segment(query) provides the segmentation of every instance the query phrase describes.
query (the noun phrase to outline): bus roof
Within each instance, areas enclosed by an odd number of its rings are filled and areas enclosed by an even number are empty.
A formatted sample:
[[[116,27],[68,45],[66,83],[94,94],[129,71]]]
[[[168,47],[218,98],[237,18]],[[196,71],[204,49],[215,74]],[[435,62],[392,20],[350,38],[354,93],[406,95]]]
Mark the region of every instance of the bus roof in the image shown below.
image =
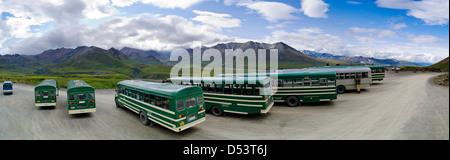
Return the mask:
[[[56,85],[56,81],[52,79],[45,79],[47,80],[43,80],[38,86],[35,87],[47,86],[56,87],[54,88],[58,87]]]
[[[270,77],[173,77],[175,78],[170,78],[166,80],[170,82],[177,81],[191,81],[195,83],[205,83],[220,82],[228,84],[228,83],[231,84],[231,83],[236,84],[247,84],[250,82],[255,82],[255,84],[259,85],[269,83],[270,81]]]
[[[117,83],[117,86],[126,86],[145,91],[150,92],[154,92],[168,96],[183,96],[177,94],[181,92],[181,91],[194,89],[194,92],[202,92],[202,90],[200,87],[194,86],[177,85],[168,83],[161,83],[151,82],[136,80],[125,80]]]
[[[94,89],[94,88],[82,80],[72,80],[68,82],[68,87],[67,91],[69,92],[71,89],[78,88],[90,88]]]
[[[385,66],[381,65],[358,65],[354,66],[331,66],[315,67],[312,68],[344,68],[353,67],[351,68],[356,67],[368,67],[372,69],[373,68],[377,68],[377,69],[381,68],[385,68]]]
[[[12,82],[10,81],[4,81],[3,84],[7,83],[11,83],[12,85]]]
[[[276,76],[279,78],[284,78],[307,77],[335,77],[335,72],[331,71],[309,70],[311,71],[288,72],[284,72],[266,73],[259,73],[239,74],[220,74],[215,77],[222,77],[220,76],[229,77],[235,76],[240,77],[246,77],[265,76]]]
[[[348,67],[343,68],[345,67],[340,68],[342,67],[337,68],[333,67],[316,67],[301,69],[291,69],[279,70],[280,73],[290,73],[295,72],[320,71],[332,71],[338,73],[343,73],[360,72],[371,72],[371,69],[368,67],[360,67],[346,66]]]

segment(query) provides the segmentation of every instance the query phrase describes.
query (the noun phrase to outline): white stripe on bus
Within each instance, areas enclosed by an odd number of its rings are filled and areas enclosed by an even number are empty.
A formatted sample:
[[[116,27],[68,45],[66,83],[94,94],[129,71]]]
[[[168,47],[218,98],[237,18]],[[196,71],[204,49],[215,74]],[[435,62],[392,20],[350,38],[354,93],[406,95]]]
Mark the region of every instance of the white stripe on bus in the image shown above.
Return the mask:
[[[172,118],[165,116],[153,111],[147,109],[139,106],[136,104],[127,100],[123,99],[125,101],[138,107],[141,109],[143,109],[153,114],[155,114],[159,116],[163,117],[172,121],[177,121],[175,122],[181,121],[187,118],[185,117],[184,117],[180,119],[176,119],[176,120]]]

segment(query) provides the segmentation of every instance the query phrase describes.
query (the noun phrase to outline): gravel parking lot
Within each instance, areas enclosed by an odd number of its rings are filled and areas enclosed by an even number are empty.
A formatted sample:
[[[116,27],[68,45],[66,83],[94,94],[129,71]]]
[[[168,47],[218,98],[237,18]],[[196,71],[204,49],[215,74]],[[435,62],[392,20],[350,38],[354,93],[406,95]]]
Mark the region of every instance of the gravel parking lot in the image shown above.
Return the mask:
[[[388,71],[384,81],[376,83],[372,86],[358,94],[354,92],[339,95],[337,100],[330,102],[313,103],[295,107],[289,107],[282,103],[276,104],[267,115],[243,115],[229,114],[224,117],[217,117],[207,114],[207,121],[180,133],[173,132],[161,126],[144,126],[139,121],[138,115],[124,108],[115,108],[113,89],[101,90],[96,90],[97,112],[83,115],[68,115],[66,90],[62,88],[59,92],[57,107],[41,108],[34,107],[33,86],[21,84],[14,84],[14,95],[0,95],[0,139],[117,139],[218,139],[222,140],[235,139],[295,139],[390,139],[449,139],[449,87],[438,86],[434,84],[432,78],[438,75],[438,73],[420,73],[404,72],[396,73]]]

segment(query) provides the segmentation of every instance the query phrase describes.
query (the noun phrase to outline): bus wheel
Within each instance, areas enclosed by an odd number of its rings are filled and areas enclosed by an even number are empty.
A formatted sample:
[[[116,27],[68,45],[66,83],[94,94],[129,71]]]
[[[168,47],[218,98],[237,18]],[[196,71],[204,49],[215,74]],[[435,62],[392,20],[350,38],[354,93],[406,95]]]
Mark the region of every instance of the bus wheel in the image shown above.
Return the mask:
[[[215,105],[211,107],[211,113],[215,116],[222,116],[223,114],[223,112],[220,107],[219,107]]]
[[[337,87],[337,91],[339,94],[343,94],[346,90],[345,86],[340,85]]]
[[[291,107],[294,107],[299,105],[299,100],[297,96],[289,96],[289,98],[288,96],[286,100],[285,100],[287,105]]]
[[[116,107],[118,108],[122,108],[121,107],[118,102],[118,100],[119,99],[115,98]]]
[[[142,111],[139,113],[140,121],[141,123],[145,125],[148,125],[150,122],[146,114],[144,114],[146,113]]]

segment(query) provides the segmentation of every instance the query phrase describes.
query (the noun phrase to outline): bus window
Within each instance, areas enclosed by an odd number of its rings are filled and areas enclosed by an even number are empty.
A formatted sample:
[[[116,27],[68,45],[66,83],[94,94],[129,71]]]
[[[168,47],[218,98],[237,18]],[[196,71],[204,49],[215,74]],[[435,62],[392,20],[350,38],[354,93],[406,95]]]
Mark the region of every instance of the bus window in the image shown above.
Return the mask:
[[[36,96],[40,96],[40,92],[38,91],[36,91]]]
[[[311,86],[319,86],[319,80],[317,79],[312,79],[311,82]]]
[[[44,96],[48,96],[49,94],[49,92],[47,91],[42,91],[42,95]]]
[[[198,96],[197,99],[199,105],[202,105],[204,103],[204,99],[203,96]]]
[[[216,84],[215,91],[216,89],[216,93],[223,93],[224,88],[222,87],[225,85],[221,84]]]
[[[284,87],[292,87],[293,83],[293,81],[289,80],[286,79],[284,82]]]
[[[148,94],[144,94],[144,99],[143,99],[145,103],[148,103],[149,101],[149,95]]]
[[[191,98],[186,99],[186,106],[188,109],[193,107],[197,104],[196,103],[195,97],[191,97]]]
[[[184,102],[185,101],[181,100],[177,102],[177,111],[180,111],[184,110],[185,106],[184,108]]]
[[[224,93],[227,94],[231,94],[232,93],[232,89],[230,84],[226,84],[225,86]]]
[[[320,81],[320,86],[327,86],[327,79],[325,78],[321,78],[319,79]]]
[[[55,96],[55,91],[51,90],[53,91],[50,91],[50,95],[53,96]]]
[[[86,95],[84,94],[78,94],[77,96],[77,100],[86,100]]]
[[[311,79],[307,78],[306,78],[303,80],[304,86],[311,86]]]
[[[244,95],[253,95],[254,94],[253,91],[253,85],[247,84],[246,83],[244,90]]]
[[[151,105],[155,105],[155,96],[154,95],[150,95],[150,103]]]
[[[343,73],[339,73],[339,79],[345,79],[345,74]]]
[[[161,97],[160,96],[156,96],[156,106],[162,107]]]
[[[335,83],[334,79],[328,79],[328,85],[330,86],[334,86],[335,84]]]
[[[231,86],[233,86],[233,94],[236,95],[241,95],[242,94],[241,91],[241,85],[237,84]]]
[[[362,77],[362,73],[360,72],[358,73],[356,73],[356,78],[361,78]]]
[[[69,97],[69,101],[74,101],[75,100],[75,96],[72,94],[70,94]]]
[[[368,72],[363,72],[362,74],[362,78],[368,78]]]
[[[294,87],[302,87],[303,85],[303,79],[296,79],[298,80],[294,80]]]
[[[165,109],[169,109],[169,99],[164,97],[162,98],[163,100],[163,108]]]
[[[350,79],[350,73],[345,73],[345,79]]]
[[[89,93],[88,95],[88,99],[92,99],[90,100],[94,99],[94,93]]]
[[[278,85],[277,83],[278,86],[276,87],[283,87],[283,80],[279,79],[278,80]]]

